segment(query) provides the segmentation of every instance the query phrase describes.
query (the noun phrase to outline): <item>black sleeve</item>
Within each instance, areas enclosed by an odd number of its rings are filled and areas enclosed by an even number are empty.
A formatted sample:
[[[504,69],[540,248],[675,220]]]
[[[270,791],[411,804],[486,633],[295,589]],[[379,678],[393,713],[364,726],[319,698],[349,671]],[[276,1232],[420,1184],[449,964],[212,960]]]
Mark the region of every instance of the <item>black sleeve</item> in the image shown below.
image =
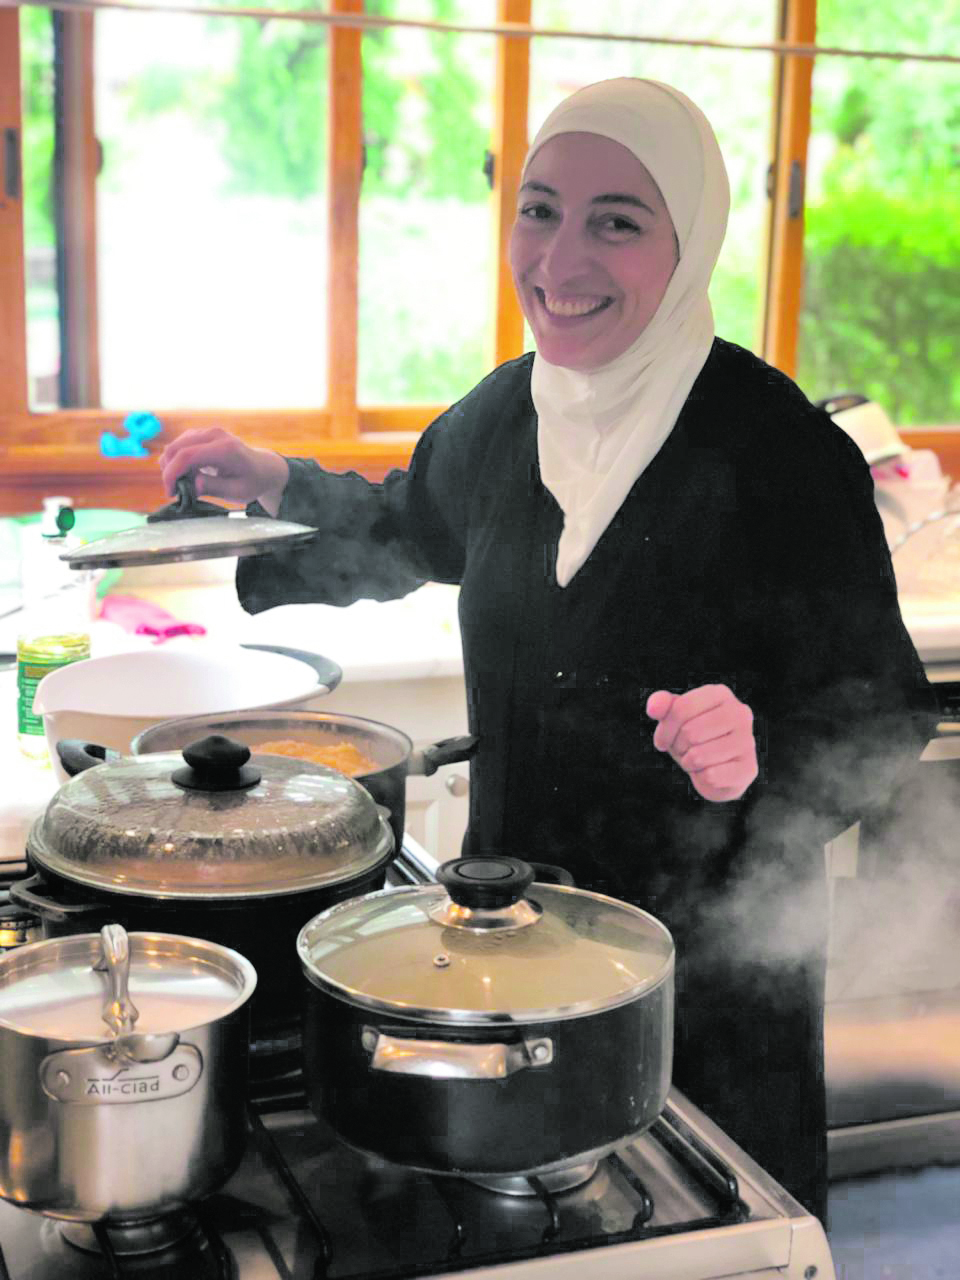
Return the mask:
[[[409,469],[392,471],[381,484],[371,483],[355,472],[332,474],[310,459],[289,459],[290,473],[278,517],[312,526],[319,532],[309,543],[294,549],[240,559],[237,572],[237,593],[244,608],[252,614],[281,604],[311,602],[345,605],[362,598],[381,600],[400,598],[429,580],[457,584],[463,573],[470,505],[469,477],[481,463],[489,429],[504,408],[529,382],[529,360],[502,366],[431,424],[418,441]],[[267,515],[256,503],[248,511]]]
[[[748,808],[752,820],[768,831],[771,821],[795,827],[799,841],[830,839],[884,800],[912,767],[937,727],[937,703],[900,613],[895,578],[868,466],[854,443],[824,414],[812,408],[795,387],[785,402],[785,420],[767,424],[777,447],[765,449],[752,502],[758,515],[754,535],[759,567],[768,582],[773,607],[762,623],[766,651],[763,705],[756,707],[762,773]]]

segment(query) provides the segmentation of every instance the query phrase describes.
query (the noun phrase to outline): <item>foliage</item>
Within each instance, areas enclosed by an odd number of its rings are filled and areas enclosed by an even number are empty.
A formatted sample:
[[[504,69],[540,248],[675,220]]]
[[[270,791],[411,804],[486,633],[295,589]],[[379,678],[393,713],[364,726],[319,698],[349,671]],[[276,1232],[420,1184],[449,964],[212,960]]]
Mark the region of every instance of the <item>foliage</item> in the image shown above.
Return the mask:
[[[21,10],[22,56],[23,169],[25,232],[27,244],[33,247],[50,247],[56,242],[53,204],[54,96],[52,17],[50,11],[27,6]]]
[[[265,20],[241,22],[233,69],[223,80],[211,101],[210,112],[223,128],[223,153],[232,173],[232,188],[243,191],[306,197],[323,188],[326,150],[325,120],[326,108],[327,44],[323,26]]]
[[[960,417],[960,186],[951,180],[940,185],[929,182],[923,193],[907,197],[862,187],[835,193],[823,205],[807,212],[805,302],[802,318],[799,382],[816,398],[852,389],[877,400],[898,423],[942,423]]]

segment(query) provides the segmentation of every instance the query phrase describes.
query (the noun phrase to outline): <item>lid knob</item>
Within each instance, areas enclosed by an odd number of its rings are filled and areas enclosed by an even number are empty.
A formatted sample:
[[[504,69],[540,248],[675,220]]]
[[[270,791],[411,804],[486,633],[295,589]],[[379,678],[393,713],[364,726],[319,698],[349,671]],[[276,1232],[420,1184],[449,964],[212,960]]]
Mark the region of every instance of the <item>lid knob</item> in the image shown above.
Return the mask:
[[[437,877],[454,903],[472,910],[496,910],[511,906],[521,900],[534,878],[534,870],[527,862],[503,856],[491,855],[460,858],[445,863],[438,869]]]
[[[154,523],[191,518],[229,515],[228,509],[198,498],[194,476],[188,472],[178,478],[175,483],[175,500],[147,516],[147,523]]]
[[[251,788],[261,781],[261,770],[246,764],[252,754],[248,747],[222,735],[213,734],[183,748],[182,755],[188,767],[175,770],[170,779],[182,789],[210,792],[236,791]]]

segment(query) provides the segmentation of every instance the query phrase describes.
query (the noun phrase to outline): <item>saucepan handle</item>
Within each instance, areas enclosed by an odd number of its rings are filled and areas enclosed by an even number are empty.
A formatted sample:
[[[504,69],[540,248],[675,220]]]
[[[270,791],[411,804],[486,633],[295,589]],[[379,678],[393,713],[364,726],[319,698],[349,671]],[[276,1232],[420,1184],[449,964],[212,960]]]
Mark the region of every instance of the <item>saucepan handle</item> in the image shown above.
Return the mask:
[[[361,1044],[370,1057],[370,1067],[376,1071],[443,1079],[498,1080],[524,1069],[547,1066],[554,1060],[553,1040],[543,1037],[512,1043],[471,1043],[396,1037],[367,1026],[361,1030]]]
[[[103,915],[104,907],[100,904],[90,902],[72,903],[56,902],[39,894],[35,890],[47,887],[42,875],[34,875],[25,880],[12,882],[9,889],[11,899],[19,905],[37,912],[43,918],[58,923],[67,923],[79,918],[92,915]]]
[[[416,776],[432,776],[441,766],[469,761],[475,756],[480,741],[475,735],[464,735],[441,740],[425,748],[413,751],[409,757],[407,769],[408,774]]]
[[[73,739],[65,739],[57,742],[56,751],[66,773],[71,777],[105,762],[121,759],[120,753],[100,745]]]

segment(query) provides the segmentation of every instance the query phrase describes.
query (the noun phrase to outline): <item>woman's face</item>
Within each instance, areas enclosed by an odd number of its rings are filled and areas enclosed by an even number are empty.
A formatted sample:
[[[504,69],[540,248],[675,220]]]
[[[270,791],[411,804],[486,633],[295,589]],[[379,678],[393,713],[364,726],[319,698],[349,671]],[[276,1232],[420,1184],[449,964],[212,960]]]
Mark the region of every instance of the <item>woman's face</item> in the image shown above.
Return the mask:
[[[527,167],[510,242],[510,259],[515,286],[540,354],[550,363],[582,371],[597,368],[621,355],[639,336],[656,312],[679,259],[673,223],[656,183],[641,162],[626,147],[603,136],[585,133],[567,133],[554,136],[541,147]]]

